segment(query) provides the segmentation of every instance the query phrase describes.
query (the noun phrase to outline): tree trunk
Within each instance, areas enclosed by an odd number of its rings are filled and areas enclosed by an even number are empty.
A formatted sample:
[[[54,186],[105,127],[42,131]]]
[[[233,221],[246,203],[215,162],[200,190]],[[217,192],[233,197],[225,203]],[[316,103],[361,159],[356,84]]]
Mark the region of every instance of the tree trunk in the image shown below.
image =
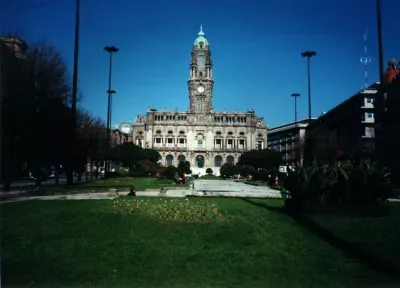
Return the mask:
[[[73,185],[73,172],[69,170],[68,170],[66,174],[67,179],[66,181],[66,185],[69,186]]]
[[[58,186],[59,184],[59,180],[58,165],[56,165],[55,168],[54,173],[55,181],[55,185]]]
[[[94,161],[91,161],[90,164],[90,175],[91,173],[90,178],[93,179],[94,178],[94,174],[93,176],[94,172]]]

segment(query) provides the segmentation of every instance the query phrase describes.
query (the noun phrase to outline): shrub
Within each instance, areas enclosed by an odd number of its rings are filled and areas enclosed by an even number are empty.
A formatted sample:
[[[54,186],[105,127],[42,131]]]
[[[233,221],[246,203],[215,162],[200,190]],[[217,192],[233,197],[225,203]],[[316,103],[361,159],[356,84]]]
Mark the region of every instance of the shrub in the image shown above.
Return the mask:
[[[142,170],[138,169],[136,169],[128,171],[126,175],[129,177],[147,177],[149,176],[149,172],[146,172]]]
[[[252,166],[247,165],[243,166],[237,165],[236,168],[236,174],[240,174],[244,176],[253,175],[254,175],[256,171],[254,167]]]
[[[258,170],[254,172],[253,179],[253,180],[258,181],[267,181],[268,179],[269,172],[267,170],[263,169],[262,170]]]
[[[207,174],[200,177],[202,179],[218,179],[219,177],[212,174]]]
[[[206,171],[207,174],[213,174],[213,170],[211,168],[207,168]]]
[[[306,202],[314,202],[338,205],[366,206],[371,207],[383,202],[392,194],[392,188],[390,180],[390,174],[387,168],[380,167],[377,162],[373,162],[368,159],[362,159],[355,161],[350,158],[348,160],[332,165],[315,165],[295,168],[293,172],[288,168],[288,176],[283,178],[282,186],[289,191],[290,197],[285,203],[290,209],[301,210]]]
[[[224,177],[228,177],[228,178],[233,176],[233,175],[237,174],[237,167],[235,165],[228,163],[226,163],[222,165],[220,169],[220,175],[222,175]]]
[[[139,169],[143,171],[143,172],[148,174],[149,173],[154,172],[154,169],[155,171],[157,164],[147,159],[144,160],[138,162]]]
[[[181,161],[178,165],[178,169],[181,174],[185,173],[186,174],[191,174],[192,172],[190,168],[190,162],[186,161],[182,162]]]
[[[173,179],[173,178],[175,174],[175,173],[179,173],[179,169],[177,167],[173,166],[170,166],[166,167],[163,172],[161,173],[164,177],[169,179]]]
[[[337,168],[340,173],[338,178],[336,190],[342,190],[340,197],[342,201],[351,204],[372,206],[380,203],[386,200],[392,193],[391,179],[391,174],[387,168],[381,167],[377,162],[373,162],[368,159],[363,159],[358,162],[350,160],[343,164],[341,163]]]

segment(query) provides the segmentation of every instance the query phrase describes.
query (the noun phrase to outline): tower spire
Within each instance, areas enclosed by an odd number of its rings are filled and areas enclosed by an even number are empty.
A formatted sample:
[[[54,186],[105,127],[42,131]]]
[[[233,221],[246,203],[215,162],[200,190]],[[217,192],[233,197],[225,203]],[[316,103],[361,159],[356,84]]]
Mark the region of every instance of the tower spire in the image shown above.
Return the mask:
[[[203,31],[203,25],[200,25],[200,32],[199,30],[198,36],[204,36],[205,34]]]

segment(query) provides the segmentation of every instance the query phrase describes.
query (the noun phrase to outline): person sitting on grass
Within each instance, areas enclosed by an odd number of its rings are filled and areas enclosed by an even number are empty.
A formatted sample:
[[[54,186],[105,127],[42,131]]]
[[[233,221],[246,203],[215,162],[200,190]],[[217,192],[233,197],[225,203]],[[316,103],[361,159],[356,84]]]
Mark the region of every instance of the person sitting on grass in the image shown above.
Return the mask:
[[[137,192],[134,186],[131,188],[130,187],[130,191],[127,196],[136,196],[136,192]]]

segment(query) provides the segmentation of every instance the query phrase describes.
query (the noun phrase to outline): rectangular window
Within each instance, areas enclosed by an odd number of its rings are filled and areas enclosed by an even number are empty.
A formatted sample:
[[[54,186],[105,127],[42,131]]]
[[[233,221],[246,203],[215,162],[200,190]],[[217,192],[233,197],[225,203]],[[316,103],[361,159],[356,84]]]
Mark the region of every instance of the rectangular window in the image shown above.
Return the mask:
[[[161,143],[161,138],[156,138],[155,140],[157,140],[154,142],[158,144]]]
[[[203,112],[204,110],[204,98],[201,96],[200,96],[196,98],[196,111],[199,112]]]
[[[179,144],[184,144],[185,143],[184,140],[186,139],[179,139]]]
[[[373,99],[371,98],[367,98],[367,101],[365,102],[369,103],[373,103]]]
[[[367,113],[367,117],[369,118],[373,118],[374,117],[374,113]]]
[[[198,63],[197,63],[199,68],[202,69],[206,68],[205,67],[205,59],[204,55],[199,55],[198,58]]]

